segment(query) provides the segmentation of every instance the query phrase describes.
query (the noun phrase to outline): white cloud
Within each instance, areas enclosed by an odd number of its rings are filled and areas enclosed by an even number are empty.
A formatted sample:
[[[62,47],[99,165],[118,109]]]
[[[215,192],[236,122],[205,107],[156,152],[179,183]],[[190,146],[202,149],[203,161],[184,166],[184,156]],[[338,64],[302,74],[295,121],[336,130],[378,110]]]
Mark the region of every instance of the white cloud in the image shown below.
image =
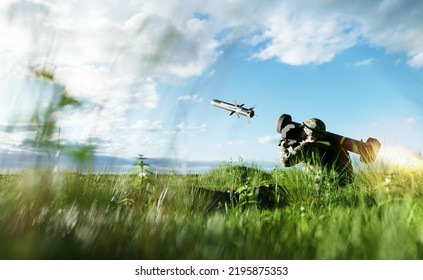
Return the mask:
[[[278,143],[278,142],[280,139],[280,135],[268,135],[264,136],[257,138],[257,142],[260,144],[273,144]]]
[[[199,125],[193,124],[189,124],[182,122],[175,125],[175,128],[177,132],[190,131],[196,131],[205,132],[207,127],[208,126],[204,123]]]
[[[62,128],[62,137],[67,140],[73,142],[83,143],[92,138],[110,139],[113,135],[113,137],[120,135],[125,127],[126,120],[121,115],[119,112],[115,113],[105,110],[98,109],[96,110],[91,110],[87,111],[83,110],[79,110],[64,113],[59,119],[57,125]]]
[[[151,76],[160,75],[183,78],[200,75],[208,65],[215,61],[219,53],[216,49],[219,44],[214,38],[215,34],[213,27],[208,21],[199,19],[194,16],[195,10],[190,9],[192,4],[188,3],[183,4],[186,9],[181,16],[175,17],[174,14],[175,10],[163,9],[163,5],[168,7],[168,2],[161,4],[159,0],[156,5],[147,5],[148,7],[141,12],[134,15],[123,23],[123,31],[125,31],[126,39],[121,44],[120,51],[117,57],[117,65],[120,70],[124,68]]]
[[[157,107],[160,99],[160,97],[156,90],[156,86],[157,84],[154,79],[150,78],[146,78],[148,79],[141,79],[137,80],[130,85],[129,86],[133,88],[135,92],[135,96],[136,100],[140,100],[143,104],[143,106],[149,108],[153,109]]]
[[[423,48],[422,51],[421,51],[414,55],[410,55],[411,57],[407,62],[409,65],[415,68],[419,68],[423,66]]]
[[[411,66],[418,68],[423,66],[423,61],[420,59],[423,52],[423,18],[422,14],[423,8],[423,2],[419,1],[402,1],[394,0],[372,1],[356,1],[357,3],[351,0],[347,5],[339,5],[339,7],[334,7],[336,12],[338,12],[360,24],[362,28],[362,32],[361,36],[370,44],[385,48],[388,52],[403,52],[407,54],[409,59],[407,63]]]
[[[265,44],[264,48],[259,52],[255,54],[255,58],[264,59],[276,58],[283,63],[294,65],[299,65],[311,63],[323,63],[331,61],[336,55],[348,48],[365,43],[384,48],[389,52],[404,52],[409,57],[407,62],[411,67],[419,68],[423,66],[423,1],[407,1],[389,0],[369,1],[361,0],[333,1],[319,0],[314,2],[299,0],[294,2],[283,3],[274,8],[272,12],[258,23],[263,30],[260,36],[253,37],[254,44]]]
[[[406,123],[408,124],[412,124],[416,123],[416,122],[421,120],[423,117],[421,116],[411,116],[413,117],[409,117],[406,119]]]
[[[131,125],[130,130],[146,130],[151,132],[155,132],[163,130],[163,127],[164,121],[161,120],[157,121],[144,120],[140,120],[132,126]]]
[[[193,102],[201,102],[203,100],[199,95],[195,94],[193,95],[186,95],[178,97],[179,102],[180,101]]]
[[[423,118],[422,116],[410,116],[412,117],[408,117],[405,121],[406,124],[409,129],[413,130],[415,129],[415,125],[420,122]]]
[[[324,15],[305,10],[292,10],[290,6],[281,5],[279,8],[274,10],[263,23],[264,27],[264,31],[260,39],[256,38],[256,43],[265,43],[266,45],[262,50],[256,53],[254,57],[265,60],[273,58],[277,58],[280,62],[292,65],[301,65],[311,63],[315,63],[319,64],[331,61],[335,55],[348,48],[354,45],[359,35],[358,28],[352,23],[345,20],[338,15]]]
[[[64,142],[83,144],[89,142],[96,145],[96,151],[101,154],[109,154],[125,156],[132,151],[141,148],[146,149],[159,148],[163,149],[168,143],[168,139],[163,139],[161,132],[163,131],[164,121],[160,120],[153,121],[151,120],[138,120],[135,124],[128,126],[127,121],[121,113],[111,114],[111,110],[100,109],[87,112],[78,111],[68,112],[65,114],[66,118],[60,118],[58,125],[63,128],[61,135]]]
[[[23,142],[32,134],[25,131],[4,131],[0,130],[0,151],[14,152],[23,151],[27,151],[29,150],[24,147]]]
[[[373,59],[371,58],[363,60],[362,60],[355,63],[355,66],[362,66],[371,65],[373,63]]]
[[[241,37],[264,47],[254,55],[260,59],[277,58],[280,62],[294,65],[328,62],[345,49],[364,42],[383,47],[390,51],[399,51],[408,54],[408,65],[420,68],[423,64],[422,32],[423,22],[421,12],[423,5],[420,1],[344,1],[340,2],[320,0],[312,2],[301,0],[293,2],[265,3],[258,8],[255,1],[189,1],[163,1],[145,2],[141,5],[136,1],[129,1],[123,6],[118,0],[80,2],[72,1],[61,3],[51,0],[41,0],[36,3],[28,1],[15,2],[9,5],[2,5],[5,14],[12,15],[12,22],[3,16],[0,29],[8,40],[1,40],[0,55],[4,59],[6,49],[21,54],[38,63],[44,62],[47,56],[56,63],[69,65],[104,64],[118,71],[146,76],[168,75],[184,78],[201,74],[222,53],[217,49],[224,44]]]

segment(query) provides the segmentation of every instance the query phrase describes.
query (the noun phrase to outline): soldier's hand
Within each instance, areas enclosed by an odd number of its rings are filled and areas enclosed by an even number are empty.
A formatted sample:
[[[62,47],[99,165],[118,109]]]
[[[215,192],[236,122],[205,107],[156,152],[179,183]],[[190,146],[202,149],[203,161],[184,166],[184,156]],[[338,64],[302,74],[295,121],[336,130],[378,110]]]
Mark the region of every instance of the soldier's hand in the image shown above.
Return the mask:
[[[285,140],[281,140],[280,145],[281,146],[284,148],[288,148],[289,147],[288,143],[289,142]]]

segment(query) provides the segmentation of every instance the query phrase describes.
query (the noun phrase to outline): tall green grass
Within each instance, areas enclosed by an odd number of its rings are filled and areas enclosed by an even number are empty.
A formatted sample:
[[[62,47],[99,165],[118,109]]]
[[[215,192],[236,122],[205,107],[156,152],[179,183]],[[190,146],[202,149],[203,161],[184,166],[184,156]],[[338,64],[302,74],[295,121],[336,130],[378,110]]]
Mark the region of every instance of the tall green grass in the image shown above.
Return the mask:
[[[423,174],[402,171],[394,174],[382,166],[373,166],[356,171],[354,184],[341,188],[328,181],[319,181],[298,169],[276,169],[269,173],[256,166],[226,164],[205,174],[199,175],[152,175],[141,181],[134,175],[81,174],[74,172],[62,172],[56,173],[51,170],[33,170],[17,174],[0,175],[0,259],[7,259],[419,259],[423,258]],[[210,210],[211,201],[199,190],[203,188],[215,190],[235,190],[242,186],[252,187],[265,184],[277,184],[285,187],[287,205],[276,209],[263,209],[252,203],[246,205],[228,204]]]

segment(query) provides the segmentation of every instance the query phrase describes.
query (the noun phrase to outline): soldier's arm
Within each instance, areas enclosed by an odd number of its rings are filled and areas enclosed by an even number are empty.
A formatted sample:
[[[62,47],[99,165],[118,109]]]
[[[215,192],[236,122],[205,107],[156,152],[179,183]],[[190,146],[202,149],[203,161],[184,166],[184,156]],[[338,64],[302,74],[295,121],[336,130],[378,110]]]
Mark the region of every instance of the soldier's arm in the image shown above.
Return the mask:
[[[288,148],[281,146],[280,149],[280,160],[283,166],[288,166],[287,163],[287,161],[290,155]]]
[[[303,161],[303,152],[305,147],[306,146],[302,144],[293,149],[290,153],[288,149],[288,148],[281,145],[280,152],[280,159],[283,166],[287,167],[295,165]]]

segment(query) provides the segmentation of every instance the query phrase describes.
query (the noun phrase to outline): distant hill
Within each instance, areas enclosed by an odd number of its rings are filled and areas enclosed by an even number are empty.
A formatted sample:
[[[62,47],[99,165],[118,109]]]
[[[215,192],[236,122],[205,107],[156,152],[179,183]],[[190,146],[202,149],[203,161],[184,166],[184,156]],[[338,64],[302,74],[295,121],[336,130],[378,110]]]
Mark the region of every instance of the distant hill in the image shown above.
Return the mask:
[[[84,162],[79,163],[67,155],[61,154],[57,160],[54,153],[50,154],[46,153],[34,153],[16,152],[12,153],[6,152],[0,152],[0,170],[3,172],[15,172],[21,170],[37,167],[41,167],[77,170],[83,173],[87,171],[105,173],[126,173],[136,169],[133,165],[137,160],[136,156],[133,159],[107,155],[95,155],[89,158]],[[147,158],[146,161],[150,166],[150,170],[155,173],[191,173],[198,174],[207,172],[223,163],[216,161],[185,161],[181,159],[165,158]]]

